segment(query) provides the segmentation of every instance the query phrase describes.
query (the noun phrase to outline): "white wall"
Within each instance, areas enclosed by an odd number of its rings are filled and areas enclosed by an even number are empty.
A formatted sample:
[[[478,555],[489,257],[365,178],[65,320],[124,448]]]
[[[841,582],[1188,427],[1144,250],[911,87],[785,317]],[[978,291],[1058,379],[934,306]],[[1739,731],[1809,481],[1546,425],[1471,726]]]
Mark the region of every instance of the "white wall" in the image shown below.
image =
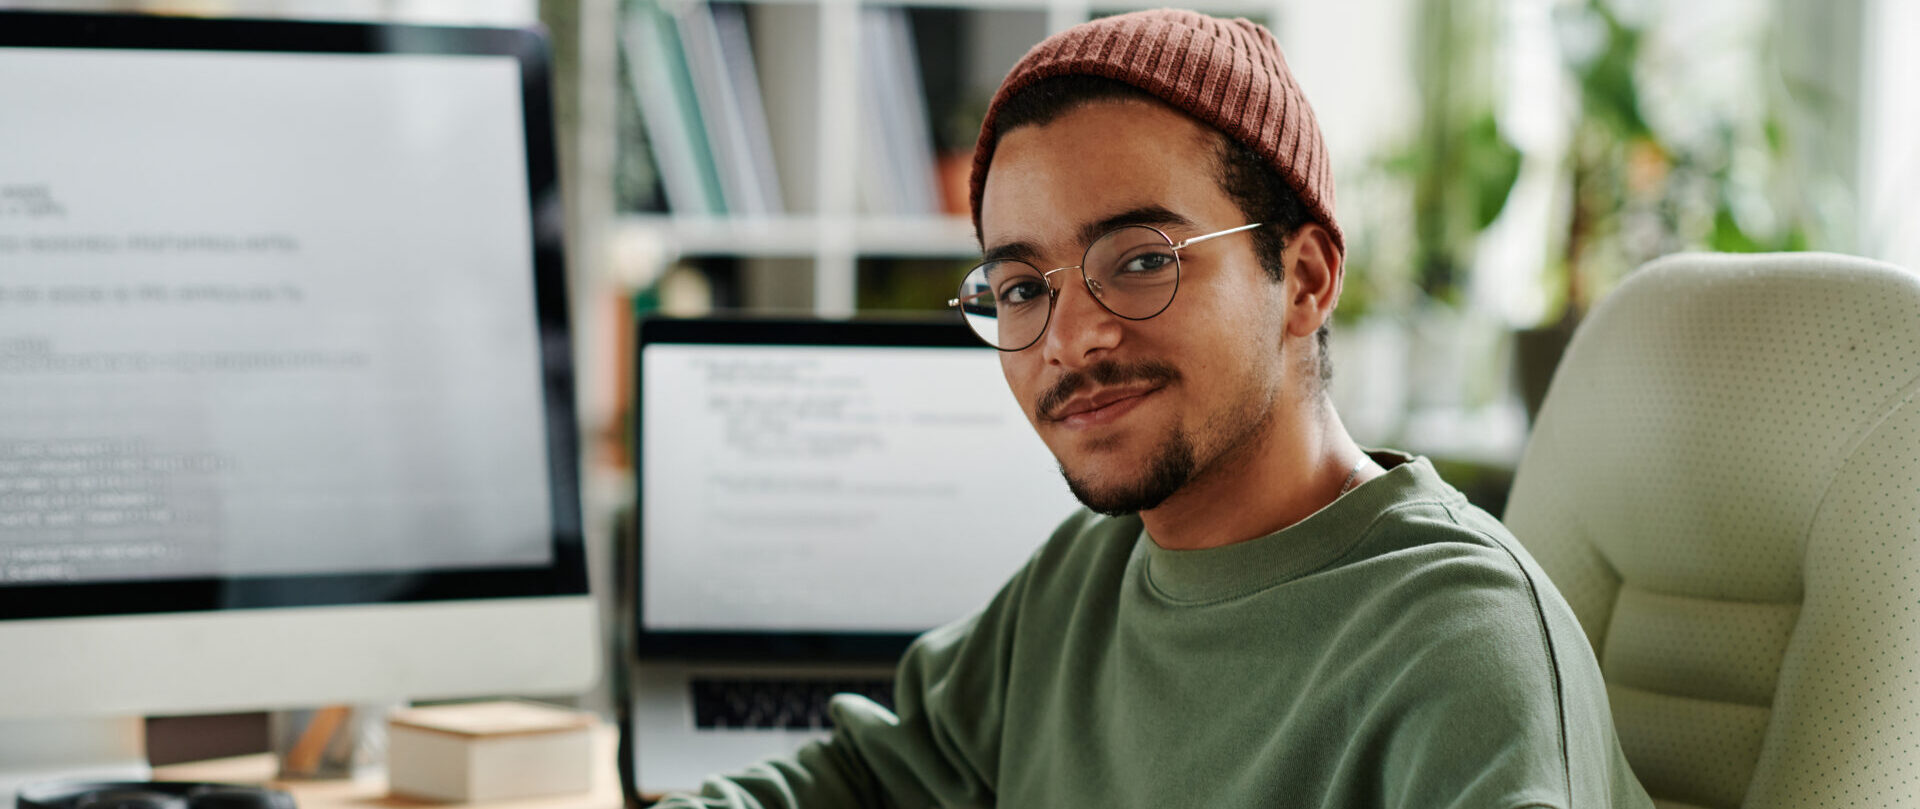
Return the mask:
[[[1861,131],[1860,243],[1863,254],[1920,270],[1920,109],[1913,102],[1920,84],[1920,49],[1913,45],[1920,37],[1920,4],[1908,0],[1869,0],[1865,16],[1863,119]]]

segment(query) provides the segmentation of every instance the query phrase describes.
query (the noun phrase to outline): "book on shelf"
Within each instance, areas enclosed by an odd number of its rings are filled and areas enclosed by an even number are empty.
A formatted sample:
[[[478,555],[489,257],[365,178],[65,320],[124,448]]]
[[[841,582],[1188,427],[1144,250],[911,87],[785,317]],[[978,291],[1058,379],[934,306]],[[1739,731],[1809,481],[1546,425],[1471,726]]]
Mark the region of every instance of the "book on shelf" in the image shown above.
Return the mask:
[[[693,83],[673,18],[653,2],[632,3],[620,36],[632,85],[641,112],[670,209],[677,213],[724,215],[726,211],[719,175],[699,111]]]
[[[763,93],[756,69],[757,56],[753,47],[746,4],[727,3],[712,6],[723,55],[736,100],[736,107],[755,187],[768,214],[778,214],[787,211],[772,147],[772,136]]]
[[[830,17],[813,3],[746,3],[687,0],[625,0],[620,35],[638,117],[667,208],[675,214],[753,218],[853,204],[856,214],[886,218],[964,216],[972,137],[993,87],[1026,41],[1045,33],[1043,11],[955,10],[861,3],[846,19],[853,23],[849,41],[828,41],[824,27]],[[821,84],[844,79],[856,110],[851,165],[844,166],[820,138],[846,125],[821,119],[823,98],[835,99],[843,87]],[[852,172],[854,200],[822,199],[823,172]],[[823,76],[838,60],[822,58],[822,47],[851,49],[851,77]],[[979,43],[981,32],[1017,45],[991,49]]]
[[[821,29],[821,16],[816,7],[799,3],[757,3],[747,6],[753,55],[768,131],[778,135],[772,138],[773,162],[789,213],[818,209],[821,119],[820,106],[821,62],[818,51]]]
[[[942,212],[925,89],[920,76],[907,9],[893,6],[864,6],[860,9],[861,89],[863,136],[870,140],[862,145],[859,186],[864,210],[875,215],[932,216]]]
[[[766,216],[781,213],[785,206],[780,197],[766,121],[753,66],[753,55],[746,25],[745,9],[737,4],[689,3],[672,13],[695,90],[700,116],[719,175],[726,213],[738,216]]]
[[[615,210],[621,212],[667,212],[670,208],[656,162],[658,150],[649,138],[644,118],[638,106],[638,95],[630,85],[634,74],[627,66],[625,53],[618,54],[617,76],[614,83],[616,92],[614,130],[618,145],[610,168]]]
[[[621,36],[632,85],[671,211],[707,215],[770,216],[787,210],[774,157],[772,130],[765,110],[745,6],[732,3],[677,3],[669,5],[647,0],[630,4]]]

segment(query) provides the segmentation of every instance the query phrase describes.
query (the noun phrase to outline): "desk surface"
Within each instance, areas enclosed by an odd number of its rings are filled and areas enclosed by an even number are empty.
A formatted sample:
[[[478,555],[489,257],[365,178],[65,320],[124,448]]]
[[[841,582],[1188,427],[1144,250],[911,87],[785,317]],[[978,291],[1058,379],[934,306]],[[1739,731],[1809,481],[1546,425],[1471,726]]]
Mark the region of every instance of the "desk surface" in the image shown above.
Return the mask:
[[[275,781],[276,764],[271,753],[155,767],[154,780],[193,781],[268,785],[291,793],[300,809],[415,809],[419,807],[469,806],[490,809],[622,809],[624,802],[615,765],[616,733],[610,726],[600,725],[594,731],[595,752],[592,787],[590,792],[478,804],[451,804],[389,795],[384,772],[349,780],[311,781]]]

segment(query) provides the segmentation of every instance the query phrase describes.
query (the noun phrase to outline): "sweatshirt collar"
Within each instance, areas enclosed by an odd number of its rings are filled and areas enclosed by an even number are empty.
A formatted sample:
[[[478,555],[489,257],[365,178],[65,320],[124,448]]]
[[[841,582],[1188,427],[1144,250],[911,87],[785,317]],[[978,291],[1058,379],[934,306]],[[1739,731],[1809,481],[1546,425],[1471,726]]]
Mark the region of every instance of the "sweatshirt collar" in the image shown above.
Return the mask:
[[[1227,600],[1292,581],[1329,566],[1353,549],[1380,515],[1411,500],[1434,498],[1437,492],[1451,492],[1450,487],[1440,479],[1427,459],[1393,451],[1373,450],[1367,453],[1389,471],[1341,496],[1303,520],[1274,533],[1223,546],[1198,550],[1170,550],[1157,545],[1143,527],[1136,547],[1144,552],[1149,588],[1168,600],[1188,603]]]

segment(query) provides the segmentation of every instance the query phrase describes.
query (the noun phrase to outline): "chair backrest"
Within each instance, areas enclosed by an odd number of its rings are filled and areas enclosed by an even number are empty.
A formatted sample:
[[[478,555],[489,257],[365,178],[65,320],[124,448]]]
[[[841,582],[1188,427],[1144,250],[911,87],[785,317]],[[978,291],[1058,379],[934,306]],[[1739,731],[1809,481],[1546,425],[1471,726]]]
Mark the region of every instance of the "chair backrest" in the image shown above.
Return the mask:
[[[1553,579],[1579,618],[1601,663],[1622,748],[1650,794],[1665,807],[1920,806],[1920,276],[1888,264],[1827,254],[1674,255],[1635,272],[1580,325],[1556,373],[1516,475],[1505,521]]]

